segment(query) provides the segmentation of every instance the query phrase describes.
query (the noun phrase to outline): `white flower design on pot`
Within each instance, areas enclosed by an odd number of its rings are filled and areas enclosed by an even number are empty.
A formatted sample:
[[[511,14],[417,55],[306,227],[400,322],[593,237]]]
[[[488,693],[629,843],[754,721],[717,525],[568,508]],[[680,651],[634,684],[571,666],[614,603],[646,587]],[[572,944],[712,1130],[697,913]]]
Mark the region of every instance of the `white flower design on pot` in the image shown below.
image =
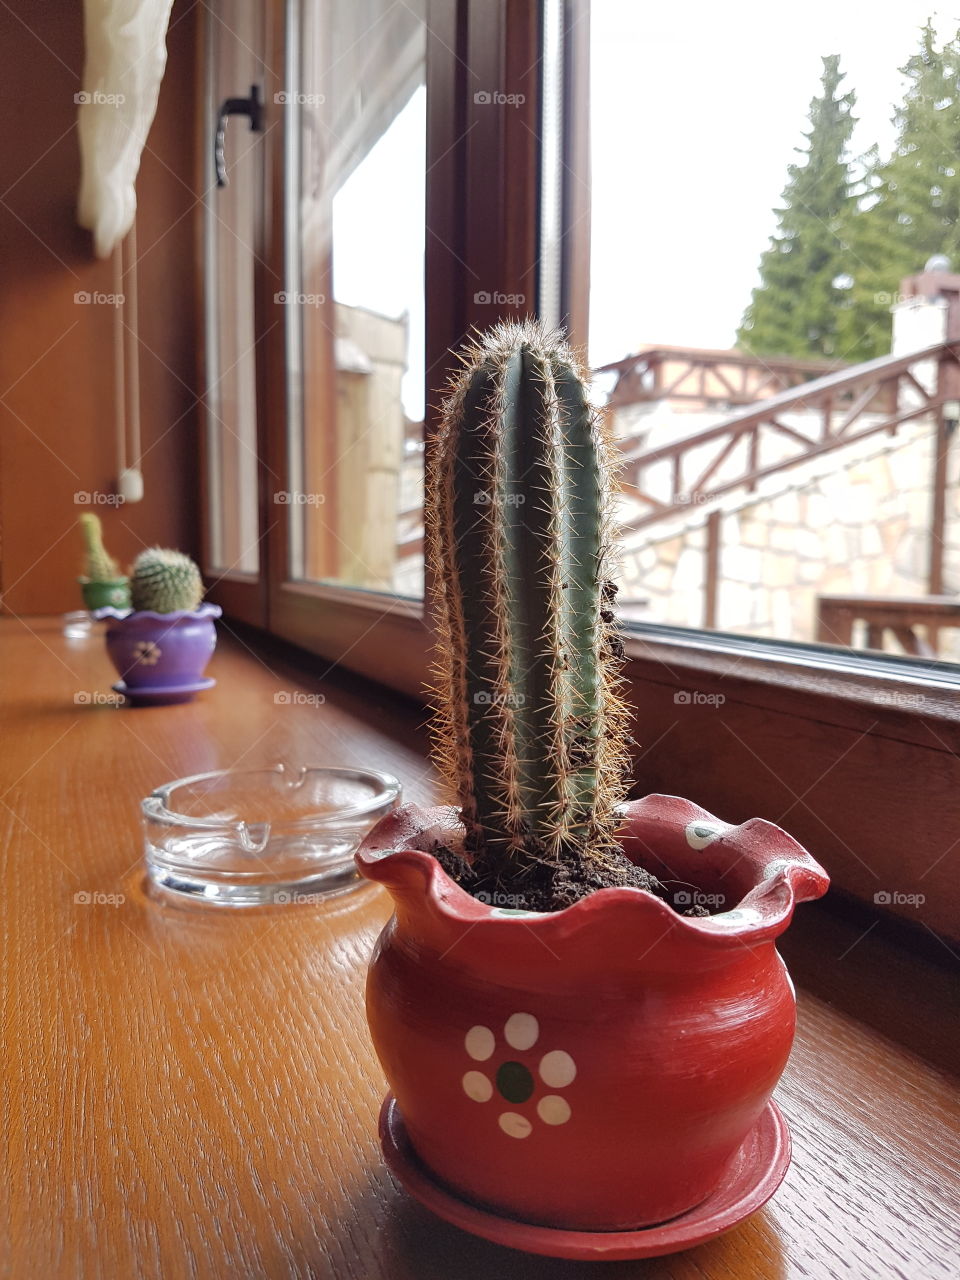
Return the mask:
[[[556,1092],[572,1083],[577,1073],[576,1063],[565,1050],[553,1049],[541,1054],[533,1069],[501,1048],[499,1060],[493,1059],[497,1049],[497,1037],[492,1029],[476,1024],[465,1034],[465,1050],[474,1063],[492,1063],[487,1071],[472,1068],[464,1074],[461,1081],[464,1093],[475,1102],[486,1103],[495,1098],[518,1106],[531,1101],[538,1090],[538,1082],[548,1090],[536,1099],[535,1112],[540,1121],[549,1126],[563,1125],[571,1118],[571,1107],[565,1098]],[[508,1048],[526,1054],[535,1050],[540,1034],[539,1021],[531,1013],[519,1012],[511,1015],[504,1024],[503,1037]],[[534,1126],[530,1117],[514,1110],[503,1110],[498,1117],[499,1128],[507,1135],[519,1139],[530,1135]]]
[[[162,655],[162,651],[156,643],[149,641],[141,641],[136,646],[133,653],[134,661],[143,665],[150,666],[155,665],[159,660]]]
[[[687,824],[684,831],[688,845],[695,850],[702,850],[722,836],[727,828],[725,824],[715,823],[697,819]]]

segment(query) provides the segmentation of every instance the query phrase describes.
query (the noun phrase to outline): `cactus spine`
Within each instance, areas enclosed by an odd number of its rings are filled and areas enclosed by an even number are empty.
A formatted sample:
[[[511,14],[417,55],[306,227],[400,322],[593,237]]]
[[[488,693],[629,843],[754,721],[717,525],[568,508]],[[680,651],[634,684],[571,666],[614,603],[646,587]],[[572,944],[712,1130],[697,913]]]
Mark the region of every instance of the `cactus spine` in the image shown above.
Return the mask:
[[[103,544],[100,518],[95,514],[87,512],[82,514],[79,518],[84,544],[84,575],[90,583],[103,583],[114,582],[122,578],[119,567],[115,559],[108,554]]]
[[[200,570],[191,558],[179,552],[158,548],[150,548],[140,553],[134,562],[130,586],[133,608],[138,611],[148,610],[159,613],[196,610],[204,593]]]
[[[500,324],[463,353],[464,368],[451,384],[427,478],[426,509],[428,555],[437,586],[437,713],[434,721],[436,756],[449,784],[459,796],[471,855],[508,859],[604,858],[615,846],[616,808],[625,795],[627,713],[618,691],[622,649],[609,608],[613,509],[613,449],[600,416],[587,400],[587,372],[561,338],[534,322]]]

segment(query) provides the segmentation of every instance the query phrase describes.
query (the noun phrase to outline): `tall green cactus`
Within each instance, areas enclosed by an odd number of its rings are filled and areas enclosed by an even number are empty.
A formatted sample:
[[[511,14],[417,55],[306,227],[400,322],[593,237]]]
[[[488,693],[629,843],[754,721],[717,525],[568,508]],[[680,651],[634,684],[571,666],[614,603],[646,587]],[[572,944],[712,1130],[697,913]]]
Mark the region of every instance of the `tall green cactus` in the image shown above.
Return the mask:
[[[118,581],[122,576],[116,560],[108,554],[103,543],[101,521],[95,513],[85,512],[78,517],[84,544],[84,576],[90,583],[106,583]]]
[[[463,356],[464,368],[451,384],[427,478],[426,509],[428,554],[437,592],[437,712],[434,722],[437,761],[461,803],[470,854],[496,858],[603,859],[615,848],[616,808],[625,796],[627,715],[619,690],[622,648],[610,612],[614,453],[601,417],[588,400],[586,371],[562,338],[534,322],[501,324],[472,344]]]

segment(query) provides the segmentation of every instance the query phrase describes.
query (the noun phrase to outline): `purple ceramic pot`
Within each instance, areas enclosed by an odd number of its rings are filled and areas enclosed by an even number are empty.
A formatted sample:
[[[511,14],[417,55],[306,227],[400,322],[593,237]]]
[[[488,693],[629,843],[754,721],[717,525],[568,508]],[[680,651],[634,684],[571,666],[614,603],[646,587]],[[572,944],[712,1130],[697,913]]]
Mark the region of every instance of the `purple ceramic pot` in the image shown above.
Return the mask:
[[[149,611],[122,612],[109,607],[96,610],[95,618],[109,620],[106,636],[108,654],[123,683],[123,691],[135,701],[184,701],[200,688],[208,687],[213,681],[203,681],[203,672],[216,646],[216,632],[213,620],[221,615],[221,607],[205,602],[195,610],[160,613]]]

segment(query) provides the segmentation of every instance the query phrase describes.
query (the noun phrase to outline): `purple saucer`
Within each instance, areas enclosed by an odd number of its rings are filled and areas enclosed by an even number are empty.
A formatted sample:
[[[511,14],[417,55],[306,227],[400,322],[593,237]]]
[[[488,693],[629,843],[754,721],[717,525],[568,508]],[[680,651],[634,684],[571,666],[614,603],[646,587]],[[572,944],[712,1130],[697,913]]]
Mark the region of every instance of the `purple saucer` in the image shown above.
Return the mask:
[[[191,700],[195,694],[214,686],[217,682],[212,678],[202,678],[194,682],[164,686],[130,688],[121,680],[111,686],[114,691],[122,695],[133,705],[171,705],[184,703]]]

